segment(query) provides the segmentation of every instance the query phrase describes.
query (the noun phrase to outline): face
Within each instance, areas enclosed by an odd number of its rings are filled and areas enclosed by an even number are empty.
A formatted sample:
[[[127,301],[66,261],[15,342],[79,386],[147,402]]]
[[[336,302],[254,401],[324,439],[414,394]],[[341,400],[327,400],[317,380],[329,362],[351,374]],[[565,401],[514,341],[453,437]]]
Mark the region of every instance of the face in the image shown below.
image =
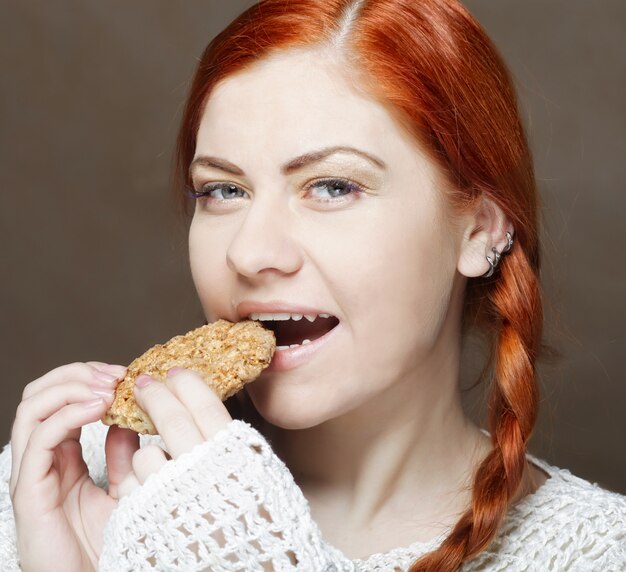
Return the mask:
[[[246,388],[260,415],[275,425],[290,429],[310,427],[345,414],[423,372],[441,338],[453,288],[460,237],[452,226],[435,167],[383,105],[354,90],[340,65],[312,52],[284,52],[220,83],[209,97],[200,125],[192,173],[195,191],[205,195],[197,199],[189,236],[191,272],[207,319],[238,321],[258,310],[247,302],[273,303],[294,313],[326,313],[339,319],[338,325],[321,338],[288,352],[278,351],[273,366]]]

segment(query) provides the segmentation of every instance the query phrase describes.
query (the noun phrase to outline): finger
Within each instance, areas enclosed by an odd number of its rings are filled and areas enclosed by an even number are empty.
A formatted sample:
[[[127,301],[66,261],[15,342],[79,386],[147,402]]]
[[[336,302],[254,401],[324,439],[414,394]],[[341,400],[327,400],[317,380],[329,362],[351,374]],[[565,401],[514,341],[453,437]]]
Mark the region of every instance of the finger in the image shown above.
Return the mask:
[[[140,448],[139,434],[132,430],[115,426],[111,426],[108,431],[105,441],[105,454],[109,485],[109,495],[114,498],[120,498],[119,493],[119,486],[126,476],[133,471],[133,456]]]
[[[70,381],[43,389],[21,402],[18,406],[12,429],[11,441],[15,444],[19,441],[21,435],[26,431],[28,437],[36,425],[44,420],[64,406],[73,403],[85,401],[99,397],[109,398],[113,396],[116,385],[94,379],[85,381]]]
[[[100,418],[108,406],[107,402],[101,397],[87,402],[67,405],[55,413],[35,429],[29,439],[23,455],[16,486],[26,491],[32,490],[46,478],[53,464],[56,447],[67,438],[72,431]]]
[[[150,445],[137,450],[132,458],[132,468],[135,475],[140,484],[143,484],[150,475],[157,472],[166,464],[167,460],[165,452],[162,448],[156,445]]]
[[[19,404],[13,425],[11,436],[12,472],[10,484],[10,489],[14,486],[25,449],[32,433],[42,422],[67,405],[74,403],[79,403],[102,397],[110,404],[113,400],[115,386],[92,379],[86,382],[76,381],[68,382],[42,389]],[[79,440],[80,432],[79,428],[72,431],[67,435],[67,439]]]
[[[124,497],[129,495],[132,491],[141,486],[135,474],[131,472],[124,478],[118,487],[118,498],[120,499]]]
[[[188,410],[164,384],[153,379],[146,375],[140,375],[136,381],[134,391],[135,397],[139,405],[151,418],[167,449],[171,455],[175,459],[182,454],[189,451],[196,445],[202,443],[204,439]]]
[[[56,368],[30,383],[24,388],[22,398],[24,400],[45,388],[71,380],[87,382],[92,379],[99,380],[104,380],[103,374],[107,374],[110,380],[122,379],[127,369],[123,366],[105,364],[108,369],[92,366],[86,363],[79,362],[63,365]],[[101,362],[89,362],[92,363],[103,363]]]
[[[167,386],[188,410],[205,441],[211,439],[215,434],[226,426],[232,419],[221,399],[216,394],[197,373],[192,371],[173,367],[168,373],[165,382]]]
[[[126,375],[127,371],[127,367],[122,365],[116,364],[109,364],[104,362],[96,361],[89,361],[85,363],[94,368],[114,376],[119,379]]]
[[[88,473],[88,468],[84,460],[82,453],[82,447],[79,441],[69,440],[63,440],[56,449],[55,454],[55,460],[58,465],[59,480],[63,483],[75,483],[81,474]],[[63,496],[66,493],[62,491]]]

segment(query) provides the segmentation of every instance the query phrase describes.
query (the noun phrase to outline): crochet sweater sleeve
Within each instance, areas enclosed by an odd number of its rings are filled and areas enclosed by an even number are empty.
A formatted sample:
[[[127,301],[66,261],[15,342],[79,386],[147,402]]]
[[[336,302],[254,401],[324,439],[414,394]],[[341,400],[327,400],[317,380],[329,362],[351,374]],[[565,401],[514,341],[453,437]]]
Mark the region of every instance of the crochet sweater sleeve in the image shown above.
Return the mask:
[[[4,572],[15,572],[20,571],[17,549],[16,548],[16,540],[14,516],[9,492],[9,488],[11,465],[11,454],[10,445],[6,445],[0,455],[0,562],[1,566],[0,569]]]
[[[299,570],[322,571],[354,570],[353,566],[335,549],[323,542],[320,531],[310,516],[308,503],[287,468],[273,452],[264,437],[244,421],[234,420],[211,440],[195,447],[192,451],[168,462],[159,472],[150,476],[143,486],[121,500],[105,529],[104,545],[99,568],[101,572],[117,572],[121,570],[226,570],[252,572]]]
[[[120,501],[105,529],[103,550],[99,562],[99,572],[141,571],[150,570],[191,572],[200,570],[260,572],[303,570],[331,572],[345,572],[357,570],[337,549],[323,542],[320,531],[310,516],[308,503],[287,468],[273,452],[264,437],[244,421],[234,420],[211,440],[196,447],[188,453],[168,462],[159,472],[150,476],[142,486]],[[20,572],[14,517],[9,492],[11,453],[9,443],[0,454],[0,571],[5,572]],[[102,488],[108,487],[104,458],[103,441],[106,429],[97,422],[83,428],[81,442],[91,478]],[[141,436],[141,444],[163,444],[159,437]]]

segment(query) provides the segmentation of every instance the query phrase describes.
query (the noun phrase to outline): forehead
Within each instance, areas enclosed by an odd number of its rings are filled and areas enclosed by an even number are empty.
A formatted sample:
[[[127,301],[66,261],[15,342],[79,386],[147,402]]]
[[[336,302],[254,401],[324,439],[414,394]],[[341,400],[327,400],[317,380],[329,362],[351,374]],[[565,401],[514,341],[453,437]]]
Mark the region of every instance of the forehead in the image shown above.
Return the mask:
[[[199,131],[197,145],[200,151],[218,151],[235,155],[245,153],[245,148],[262,146],[285,159],[321,146],[349,144],[362,147],[373,152],[380,152],[390,140],[399,135],[399,130],[385,107],[356,88],[354,80],[343,65],[320,52],[304,51],[285,52],[258,62],[246,70],[225,79],[216,86],[206,104]]]

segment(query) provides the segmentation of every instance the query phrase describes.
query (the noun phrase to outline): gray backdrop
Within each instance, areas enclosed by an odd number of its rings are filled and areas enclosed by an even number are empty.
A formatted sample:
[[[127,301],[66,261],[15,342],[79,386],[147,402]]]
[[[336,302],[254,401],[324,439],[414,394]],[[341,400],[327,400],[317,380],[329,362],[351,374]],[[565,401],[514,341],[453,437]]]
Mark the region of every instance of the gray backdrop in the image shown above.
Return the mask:
[[[202,316],[187,266],[185,225],[174,216],[168,188],[172,151],[183,101],[197,58],[211,37],[252,1],[98,0],[0,0],[0,237],[2,244],[0,359],[4,392],[1,406],[0,439],[6,443],[23,386],[52,368],[73,361],[99,360],[125,364],[148,347],[201,324]],[[548,341],[564,354],[560,364],[541,367],[542,398],[540,418],[530,451],[587,479],[626,494],[624,355],[625,351],[626,271],[623,263],[626,150],[626,3],[620,0],[466,0],[495,41],[515,74],[535,157],[546,223],[543,236]],[[468,405],[473,414],[481,415],[480,388],[469,394]],[[471,378],[471,357],[465,375]]]

